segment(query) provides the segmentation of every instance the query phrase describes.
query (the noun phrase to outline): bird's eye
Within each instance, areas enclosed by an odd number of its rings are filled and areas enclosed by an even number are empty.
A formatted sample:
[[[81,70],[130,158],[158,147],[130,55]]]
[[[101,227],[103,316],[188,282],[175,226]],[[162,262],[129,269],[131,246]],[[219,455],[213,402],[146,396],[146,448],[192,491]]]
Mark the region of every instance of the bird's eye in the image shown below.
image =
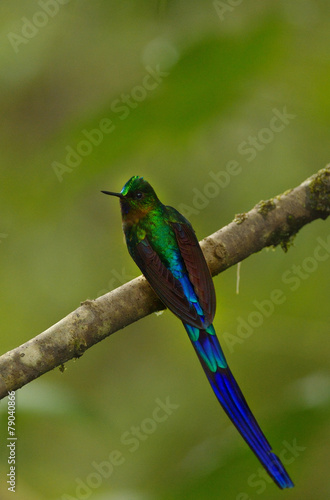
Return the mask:
[[[135,194],[135,198],[137,199],[141,199],[143,197],[143,193],[139,191],[138,190]]]

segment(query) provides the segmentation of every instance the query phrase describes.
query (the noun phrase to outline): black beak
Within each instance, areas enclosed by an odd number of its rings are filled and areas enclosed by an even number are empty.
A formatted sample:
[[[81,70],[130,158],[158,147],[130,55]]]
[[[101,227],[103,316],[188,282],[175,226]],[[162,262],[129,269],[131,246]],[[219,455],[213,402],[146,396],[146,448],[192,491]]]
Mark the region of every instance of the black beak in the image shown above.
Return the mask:
[[[122,193],[118,193],[106,191],[100,191],[103,193],[109,195],[115,196],[120,198],[124,198],[124,195]]]

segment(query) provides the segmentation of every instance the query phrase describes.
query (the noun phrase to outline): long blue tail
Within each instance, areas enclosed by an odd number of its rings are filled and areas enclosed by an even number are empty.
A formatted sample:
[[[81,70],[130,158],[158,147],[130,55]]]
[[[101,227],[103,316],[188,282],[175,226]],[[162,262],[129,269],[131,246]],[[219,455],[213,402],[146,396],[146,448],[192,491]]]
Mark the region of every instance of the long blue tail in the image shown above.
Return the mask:
[[[262,464],[268,473],[280,489],[293,487],[294,485],[279,458],[272,452],[271,447],[260,428],[228,366],[212,324],[205,330],[200,330],[187,324],[183,323],[202,365],[208,379],[220,403],[230,419]]]

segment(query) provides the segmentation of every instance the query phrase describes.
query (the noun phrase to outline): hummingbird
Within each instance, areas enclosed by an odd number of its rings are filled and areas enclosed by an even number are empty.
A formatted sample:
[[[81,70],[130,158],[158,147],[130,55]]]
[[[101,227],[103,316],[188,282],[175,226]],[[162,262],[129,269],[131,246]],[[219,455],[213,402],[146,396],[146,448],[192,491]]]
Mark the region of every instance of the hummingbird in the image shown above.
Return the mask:
[[[126,183],[120,192],[101,191],[102,193],[119,198],[122,218],[122,224],[129,253],[162,303],[181,320],[215,395],[227,415],[278,487],[282,489],[294,487],[293,483],[280,460],[275,454],[252,413],[229,367],[217,337],[213,324],[216,306],[215,290],[211,274],[192,226],[188,220],[173,207],[162,204],[151,185],[143,177],[133,176]]]

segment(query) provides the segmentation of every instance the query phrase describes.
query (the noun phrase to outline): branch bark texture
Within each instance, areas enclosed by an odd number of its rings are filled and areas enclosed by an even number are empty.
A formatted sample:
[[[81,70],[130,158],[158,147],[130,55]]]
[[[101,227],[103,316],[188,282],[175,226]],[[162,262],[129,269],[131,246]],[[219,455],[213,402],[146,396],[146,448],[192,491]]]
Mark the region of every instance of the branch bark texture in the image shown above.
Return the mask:
[[[96,299],[83,302],[80,307],[42,333],[18,347],[0,356],[0,399],[6,396],[8,392],[19,388],[45,373],[73,358],[79,357],[89,348],[113,333],[142,318],[164,307],[147,283],[144,277],[141,276]],[[306,224],[317,219],[326,219],[330,213],[330,165],[324,168],[295,188],[266,201],[261,201],[247,213],[238,214],[232,222],[203,240],[201,245],[212,274],[214,276],[265,247],[281,245],[285,252],[296,233]]]

